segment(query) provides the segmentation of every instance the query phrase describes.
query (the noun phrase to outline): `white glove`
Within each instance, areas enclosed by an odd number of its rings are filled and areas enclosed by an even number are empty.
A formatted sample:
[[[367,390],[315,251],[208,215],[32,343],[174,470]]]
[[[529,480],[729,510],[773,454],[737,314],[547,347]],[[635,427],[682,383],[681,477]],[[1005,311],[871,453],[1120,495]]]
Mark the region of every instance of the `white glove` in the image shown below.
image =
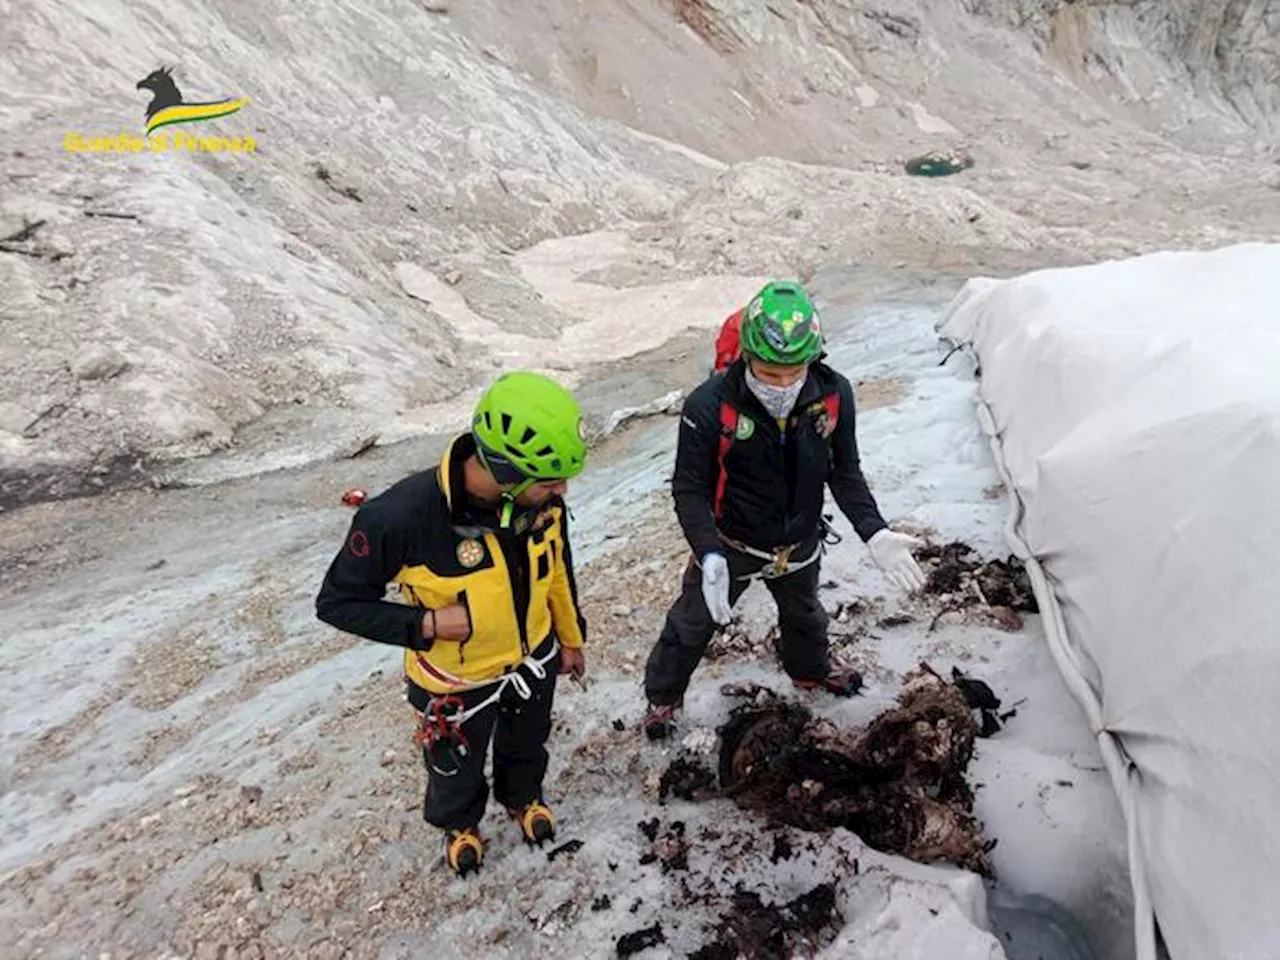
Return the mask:
[[[921,548],[926,545],[917,538],[885,528],[873,535],[868,542],[868,547],[875,563],[895,585],[907,592],[923,588],[926,582],[925,575],[915,560],[911,552],[913,548]]]
[[[713,620],[722,625],[729,623],[731,616],[731,607],[729,599],[730,576],[727,560],[721,553],[712,552],[707,554],[701,562],[701,584],[704,601]]]

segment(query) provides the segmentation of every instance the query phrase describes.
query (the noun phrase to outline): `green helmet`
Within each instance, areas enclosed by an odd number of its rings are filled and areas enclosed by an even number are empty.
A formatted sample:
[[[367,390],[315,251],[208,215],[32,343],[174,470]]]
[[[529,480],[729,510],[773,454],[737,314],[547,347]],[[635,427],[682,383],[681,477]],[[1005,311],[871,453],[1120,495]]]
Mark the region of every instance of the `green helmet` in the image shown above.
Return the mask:
[[[796,283],[774,281],[765,285],[750,302],[746,308],[740,330],[740,342],[743,353],[767,362],[785,365],[800,365],[812,362],[822,354],[823,345],[818,314],[804,289]]]
[[[477,444],[480,461],[499,483],[519,483],[521,489],[536,481],[569,479],[584,469],[586,451],[585,426],[580,407],[571,393],[554,380],[539,374],[521,371],[504,373],[488,387],[479,399],[473,415],[472,432]]]

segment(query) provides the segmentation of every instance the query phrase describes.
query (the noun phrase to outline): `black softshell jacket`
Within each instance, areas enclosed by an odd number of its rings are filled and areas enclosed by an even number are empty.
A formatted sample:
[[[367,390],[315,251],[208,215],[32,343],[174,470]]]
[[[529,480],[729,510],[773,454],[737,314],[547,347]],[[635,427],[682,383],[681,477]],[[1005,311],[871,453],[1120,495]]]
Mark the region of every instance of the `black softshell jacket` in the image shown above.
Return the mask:
[[[719,452],[722,433],[721,406],[727,402],[736,412],[740,423],[725,457],[726,478],[718,527],[725,535],[762,550],[788,545],[815,542],[821,530],[825,486],[829,486],[837,504],[864,542],[887,526],[861,471],[855,433],[854,396],[850,380],[821,362],[813,364],[784,431],[750,390],[745,378],[745,362],[740,360],[694,389],[683,406],[672,492],[679,521],[696,556],[700,559],[709,551],[723,550],[713,510],[719,475]],[[824,421],[825,399],[838,396],[838,415],[834,424]]]

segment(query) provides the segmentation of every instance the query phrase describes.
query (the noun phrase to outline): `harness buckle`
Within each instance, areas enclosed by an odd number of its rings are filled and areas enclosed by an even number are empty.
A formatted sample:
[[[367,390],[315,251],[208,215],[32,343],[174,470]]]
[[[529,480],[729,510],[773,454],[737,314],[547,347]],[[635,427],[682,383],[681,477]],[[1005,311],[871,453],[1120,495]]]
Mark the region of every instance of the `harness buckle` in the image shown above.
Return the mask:
[[[784,547],[775,548],[771,562],[761,570],[760,574],[763,579],[772,579],[785,576],[790,567],[789,559],[796,546],[792,544]]]

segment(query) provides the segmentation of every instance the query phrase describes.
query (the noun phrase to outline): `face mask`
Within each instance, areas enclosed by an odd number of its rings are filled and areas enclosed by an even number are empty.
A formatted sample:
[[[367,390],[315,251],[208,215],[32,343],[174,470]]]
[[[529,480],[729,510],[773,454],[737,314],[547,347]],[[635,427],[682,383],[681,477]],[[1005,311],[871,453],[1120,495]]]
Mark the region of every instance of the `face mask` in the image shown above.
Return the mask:
[[[748,365],[745,374],[748,387],[774,419],[783,419],[790,414],[807,379],[807,372],[794,383],[784,387],[768,384],[756,378]]]

